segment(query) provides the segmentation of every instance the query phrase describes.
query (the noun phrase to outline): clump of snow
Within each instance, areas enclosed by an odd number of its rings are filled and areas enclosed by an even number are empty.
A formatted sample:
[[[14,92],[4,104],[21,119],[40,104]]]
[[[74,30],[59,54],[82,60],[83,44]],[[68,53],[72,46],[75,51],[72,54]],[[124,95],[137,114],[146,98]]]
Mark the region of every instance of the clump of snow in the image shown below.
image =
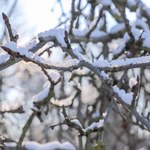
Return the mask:
[[[138,82],[136,78],[133,77],[129,79],[129,87],[131,88],[137,84]]]
[[[49,30],[38,34],[38,37],[41,38],[41,37],[45,39],[46,40],[50,40],[52,38],[56,38],[56,39],[61,46],[63,47],[67,47],[65,41],[64,42],[65,33],[65,29],[51,29]]]
[[[15,52],[19,52],[21,55],[24,55],[30,58],[32,57],[33,53],[28,51],[25,47],[19,47],[16,42],[10,41],[12,42],[7,43],[5,46]]]
[[[77,57],[79,61],[84,60],[85,59],[81,53],[79,52],[79,48],[75,48],[74,47],[73,52]]]
[[[82,125],[79,121],[78,119],[74,119],[70,121],[75,124],[81,128],[83,129]]]
[[[126,91],[122,89],[120,89],[116,86],[113,87],[114,92],[118,94],[118,95],[126,104],[131,105],[133,98],[133,93],[132,92],[128,93],[124,92]]]
[[[109,33],[112,34],[116,33],[125,29],[125,24],[123,23],[118,23],[118,24],[114,26],[110,29]]]
[[[74,59],[68,59],[64,61],[61,65],[63,67],[67,67],[71,66],[78,65],[79,61],[80,60]]]
[[[57,82],[59,80],[60,76],[59,72],[55,70],[49,70],[49,72],[48,73],[51,78],[54,82]]]
[[[97,29],[96,29],[91,33],[90,37],[93,38],[100,38],[108,36],[107,35],[107,33],[103,31],[101,31]]]
[[[77,92],[74,92],[71,94],[72,95],[64,99],[59,100],[57,99],[51,98],[50,102],[54,105],[56,105],[60,107],[65,106],[70,106],[72,103],[72,101],[76,93]]]
[[[85,129],[86,132],[90,130],[94,131],[92,130],[97,129],[98,129],[104,126],[104,120],[102,119],[100,119],[99,122],[94,122],[89,126]]]
[[[108,80],[109,78],[108,74],[107,74],[103,71],[101,71],[100,74],[102,76],[104,80]]]
[[[137,41],[141,35],[141,30],[138,29],[134,27],[132,27],[131,29],[131,33],[132,32],[135,39]]]
[[[67,142],[61,143],[57,141],[49,142],[44,144],[36,143],[38,142],[34,142],[28,141],[30,142],[24,142],[24,144],[23,144],[26,149],[29,150],[57,150],[55,149],[64,150],[75,150],[74,144],[73,146],[70,142]]]
[[[43,100],[48,96],[49,90],[49,86],[46,87],[36,95],[34,97],[33,95],[33,100],[34,102],[38,102]]]
[[[147,23],[146,25],[146,21],[145,23],[142,19],[137,19],[136,22],[136,26],[139,26],[143,28],[145,32],[148,31],[149,31],[149,27]]]
[[[83,30],[75,29],[74,28],[73,33],[75,36],[85,36],[87,34],[88,30],[86,29]]]
[[[2,64],[6,62],[8,59],[9,61],[10,55],[6,54],[2,54],[4,55],[0,55],[0,64]]]

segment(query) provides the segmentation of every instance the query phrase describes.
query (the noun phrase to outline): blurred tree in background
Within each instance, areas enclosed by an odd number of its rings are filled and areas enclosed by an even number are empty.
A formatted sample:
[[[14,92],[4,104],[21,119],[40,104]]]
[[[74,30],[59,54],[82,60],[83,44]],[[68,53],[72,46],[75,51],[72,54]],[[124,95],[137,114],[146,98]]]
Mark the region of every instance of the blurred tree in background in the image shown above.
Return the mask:
[[[61,149],[94,150],[118,150],[122,149],[127,150],[146,150],[150,149],[150,79],[150,58],[149,54],[150,44],[150,9],[140,0],[74,0],[70,1],[62,0],[54,0],[49,7],[49,12],[57,18],[56,26],[53,28],[41,33],[33,27],[29,28],[28,23],[22,11],[22,7],[17,0],[0,0],[0,7],[3,12],[0,21],[0,72],[0,145],[1,149],[24,149],[29,150],[40,149]],[[51,24],[53,20],[49,18]],[[26,141],[36,141],[36,143]],[[34,4],[32,7],[34,12]],[[27,43],[23,44],[25,40]]]

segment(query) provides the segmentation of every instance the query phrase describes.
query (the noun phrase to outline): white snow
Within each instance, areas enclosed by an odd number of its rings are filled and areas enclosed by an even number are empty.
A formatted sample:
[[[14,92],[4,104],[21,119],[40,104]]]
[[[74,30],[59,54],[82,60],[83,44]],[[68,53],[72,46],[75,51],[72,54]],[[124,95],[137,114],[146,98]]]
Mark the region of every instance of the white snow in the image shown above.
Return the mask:
[[[59,80],[60,76],[59,72],[55,70],[49,70],[49,72],[48,73],[51,78],[54,82],[57,82]]]
[[[136,26],[139,26],[143,28],[145,32],[149,31],[149,28],[148,23],[147,25],[145,21],[141,19],[137,19],[136,22]]]
[[[74,28],[73,33],[75,36],[80,36],[81,37],[86,35],[88,31],[87,29],[82,30],[76,29],[75,30]]]
[[[121,89],[120,89],[116,86],[114,86],[113,89],[115,93],[117,93],[120,98],[127,104],[131,105],[133,98],[133,93],[132,92],[126,93],[125,90]]]
[[[8,59],[9,61],[10,55],[6,54],[2,54],[4,55],[0,55],[0,64],[2,64],[6,62]]]
[[[140,57],[130,58],[126,58],[122,59],[114,60],[110,62],[107,60],[96,60],[93,64],[94,66],[102,68],[104,67],[108,67],[110,68],[124,66],[136,64],[145,64],[150,62],[150,56],[142,56]]]
[[[79,52],[79,48],[75,48],[74,47],[73,52],[77,57],[79,61],[84,60],[85,59],[83,55]]]
[[[63,150],[75,150],[75,147],[69,142],[67,142],[61,143],[57,141],[49,142],[44,144],[36,143],[38,142],[34,142],[28,141],[30,142],[24,142],[24,147],[28,150],[54,150],[58,149]]]
[[[97,29],[96,29],[91,33],[90,37],[93,38],[101,38],[107,36],[107,33],[103,31],[101,31]]]
[[[33,97],[33,101],[36,102],[44,100],[48,95],[49,91],[49,86],[46,87],[36,95],[34,96]]]
[[[86,131],[91,130],[98,129],[102,127],[103,127],[104,123],[104,120],[102,119],[100,119],[99,122],[94,122],[84,130]]]
[[[81,126],[79,127],[83,129],[82,125],[79,121],[78,119],[74,119],[70,121],[78,126]]]
[[[137,84],[138,82],[136,78],[134,77],[133,77],[129,79],[129,87],[131,88]]]
[[[94,66],[101,67],[109,67],[110,66],[110,62],[109,64],[108,60],[104,60],[106,59],[102,60],[97,60],[94,62],[93,63]]]
[[[38,34],[39,39],[41,37],[45,39],[43,40],[47,40],[46,41],[51,39],[52,38],[56,38],[57,42],[63,47],[66,47],[66,44],[64,40],[65,34],[65,29],[51,29],[49,30]]]
[[[123,23],[118,23],[118,24],[112,27],[109,32],[111,34],[113,34],[123,30],[124,28],[125,30],[125,24]]]
[[[101,71],[100,74],[102,76],[104,80],[108,80],[109,78],[108,74],[107,74],[103,71]]]
[[[141,34],[141,30],[138,29],[134,27],[131,28],[131,32],[132,32],[134,37],[136,41],[138,40]]]
[[[16,30],[12,28],[12,32],[13,36],[16,36],[17,35],[17,31]]]
[[[32,57],[33,53],[28,51],[25,47],[20,47],[17,45],[18,44],[12,41],[8,43],[5,45],[5,46],[15,52],[18,52],[22,55],[24,55],[30,58]]]

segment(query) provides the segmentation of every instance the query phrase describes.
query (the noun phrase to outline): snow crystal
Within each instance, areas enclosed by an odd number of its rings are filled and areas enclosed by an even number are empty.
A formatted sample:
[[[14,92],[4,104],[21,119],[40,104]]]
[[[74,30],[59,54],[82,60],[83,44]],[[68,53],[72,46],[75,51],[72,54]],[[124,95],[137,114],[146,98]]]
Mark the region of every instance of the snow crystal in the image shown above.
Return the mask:
[[[67,142],[62,143],[62,144],[57,141],[55,141],[43,144],[40,144],[36,142],[32,142],[28,141],[30,142],[24,142],[24,147],[29,150],[54,150],[58,149],[62,150],[66,149],[64,150],[75,150],[75,148],[71,143]]]
[[[45,39],[46,40],[50,40],[50,39],[55,37],[60,45],[63,47],[66,47],[66,44],[64,40],[65,34],[65,29],[51,29],[49,30],[38,34],[38,37],[41,38],[41,37]]]
[[[125,28],[125,24],[123,23],[118,23],[117,25],[113,26],[109,32],[111,34],[113,34],[123,30]]]
[[[89,126],[85,129],[85,131],[97,129],[103,127],[104,123],[104,120],[102,119],[100,119],[99,122],[94,122]]]
[[[0,55],[0,64],[1,64],[5,63],[8,59],[9,61],[10,55],[6,54],[5,54],[4,55]]]
[[[133,93],[132,92],[128,93],[126,93],[124,89],[120,89],[116,86],[114,86],[113,89],[115,93],[117,93],[120,98],[127,104],[131,105],[133,98]]]

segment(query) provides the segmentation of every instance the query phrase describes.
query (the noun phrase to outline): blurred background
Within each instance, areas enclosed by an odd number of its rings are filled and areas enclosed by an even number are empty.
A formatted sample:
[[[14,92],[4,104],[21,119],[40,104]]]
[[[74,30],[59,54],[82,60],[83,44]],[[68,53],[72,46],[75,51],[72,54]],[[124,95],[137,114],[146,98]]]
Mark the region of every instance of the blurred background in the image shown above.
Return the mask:
[[[48,114],[42,114],[43,121],[41,123],[38,118],[35,118],[31,125],[27,134],[25,140],[36,141],[41,143],[45,143],[49,141],[53,141],[57,140],[61,142],[65,141],[69,141],[75,145],[77,149],[80,149],[80,144],[82,144],[85,149],[91,149],[101,136],[105,146],[111,150],[148,150],[150,147],[150,133],[141,127],[138,126],[135,118],[128,113],[127,116],[131,117],[135,123],[130,123],[130,119],[128,123],[124,122],[120,115],[117,111],[113,110],[109,117],[109,120],[103,133],[94,133],[88,137],[83,137],[81,143],[76,130],[70,129],[66,126],[58,126],[52,130],[48,126],[62,122],[63,118],[60,108],[52,105],[50,105]],[[31,110],[33,103],[34,96],[43,89],[43,87],[47,80],[40,68],[34,64],[22,61],[0,72],[0,111],[23,106],[24,113],[0,113],[0,135],[12,140],[18,141],[24,125],[32,112]],[[72,1],[70,0],[0,0],[0,15],[3,11],[8,16],[12,27],[16,30],[19,36],[18,45],[24,45],[34,39],[35,39],[38,33],[54,28],[65,28],[69,31],[71,17]],[[62,78],[60,83],[55,86],[55,98],[62,100],[73,95],[76,87],[83,92],[74,98],[72,103],[67,112],[71,118],[78,118],[85,127],[93,121],[97,121],[101,118],[107,107],[110,98],[106,96],[105,87],[101,87],[101,81],[90,71],[84,68],[71,72],[65,72],[62,74],[59,72]],[[104,0],[93,0],[93,4],[91,0],[76,0],[75,6],[76,10],[82,11],[77,20],[76,29],[83,30],[90,26],[99,13],[99,5],[105,6],[104,16],[99,24],[99,29],[106,32],[110,32],[113,27],[122,21],[120,16],[117,12],[118,10],[112,1],[108,1],[108,8]],[[122,58],[122,54],[114,53],[118,50],[123,38],[124,30],[120,37],[111,40],[104,43],[100,41],[96,43],[90,41],[84,42],[82,44],[85,51],[85,55],[91,62],[97,58],[104,59]],[[150,72],[149,67],[144,67],[146,68],[130,70],[126,73],[127,75],[123,78],[124,82],[131,82],[138,74],[142,80],[140,91],[140,95],[138,99],[137,109],[145,118],[150,119]],[[129,21],[131,25],[135,24],[139,11],[143,12],[147,9],[150,9],[150,0],[128,0],[128,4],[126,10]],[[50,48],[51,55],[45,51],[42,55],[42,57],[54,63],[63,62],[66,57],[64,53],[57,47]],[[0,44],[5,45],[9,40],[8,34],[2,16],[0,16]],[[124,76],[124,71],[113,74],[112,78],[119,81]],[[142,19],[144,19],[150,27],[150,23],[148,19],[143,17]],[[120,105],[119,107],[126,115],[126,110],[125,110]],[[0,48],[0,54],[6,53]],[[76,47],[78,43],[73,43],[73,46]],[[46,48],[44,48],[39,51],[43,51]]]

